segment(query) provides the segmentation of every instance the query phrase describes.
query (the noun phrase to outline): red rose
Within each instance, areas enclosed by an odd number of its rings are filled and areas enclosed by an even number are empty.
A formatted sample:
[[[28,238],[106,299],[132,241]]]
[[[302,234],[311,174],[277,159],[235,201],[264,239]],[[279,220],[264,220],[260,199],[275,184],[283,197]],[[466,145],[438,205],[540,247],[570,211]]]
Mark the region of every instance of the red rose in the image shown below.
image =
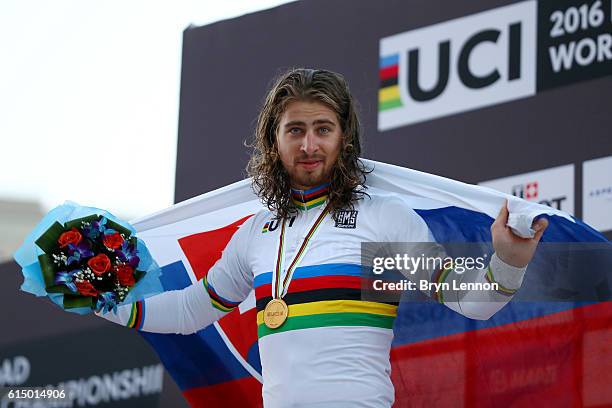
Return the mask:
[[[109,235],[105,235],[103,239],[103,244],[107,247],[112,249],[116,249],[120,247],[123,243],[124,240],[122,236],[117,232],[114,233]]]
[[[92,270],[96,275],[101,275],[109,271],[111,266],[111,262],[107,255],[103,254],[100,254],[88,260],[87,264]]]
[[[126,264],[117,266],[117,277],[121,286],[127,286],[132,287],[135,283],[134,273],[134,269],[130,266]]]
[[[85,296],[97,296],[98,292],[94,287],[89,281],[84,281],[82,282],[76,282],[77,289],[79,293]]]
[[[60,243],[60,248],[64,248],[65,247],[69,244],[77,245],[81,240],[82,239],[82,235],[80,233],[76,228],[73,228],[69,231],[65,232],[61,234],[58,240],[59,245]]]

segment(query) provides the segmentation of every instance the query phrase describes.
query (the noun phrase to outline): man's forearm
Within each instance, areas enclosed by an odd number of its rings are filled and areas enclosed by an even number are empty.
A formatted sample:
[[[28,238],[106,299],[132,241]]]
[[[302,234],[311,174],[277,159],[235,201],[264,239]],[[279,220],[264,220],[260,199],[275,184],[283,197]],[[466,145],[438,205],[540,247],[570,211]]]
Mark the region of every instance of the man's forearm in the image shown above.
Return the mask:
[[[212,305],[209,295],[201,280],[183,289],[165,292],[142,301],[118,307],[116,315],[113,311],[104,314],[96,313],[97,315],[115,323],[147,332],[185,334],[191,334],[211,324],[225,315],[226,313],[219,310]]]
[[[506,264],[494,253],[487,268],[467,271],[461,274],[451,273],[447,283],[454,279],[455,281],[445,295],[447,305],[463,315],[472,319],[487,320],[508,303],[522,284],[526,268],[519,268]],[[477,288],[475,289],[454,289],[463,286]]]

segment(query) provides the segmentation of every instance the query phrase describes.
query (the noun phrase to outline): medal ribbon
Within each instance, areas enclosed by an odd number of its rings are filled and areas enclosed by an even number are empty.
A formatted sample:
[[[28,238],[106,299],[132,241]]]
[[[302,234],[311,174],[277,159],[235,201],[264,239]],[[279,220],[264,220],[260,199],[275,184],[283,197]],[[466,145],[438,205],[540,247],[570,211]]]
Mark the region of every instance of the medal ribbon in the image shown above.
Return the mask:
[[[284,249],[285,230],[286,218],[283,219],[280,235],[280,240],[275,271],[275,299],[279,299],[282,297],[282,293],[287,289],[290,279],[295,268],[304,254],[308,244],[329,211],[327,204],[324,209],[315,221],[306,235],[301,245],[289,267],[282,284],[282,290],[279,290],[280,286],[280,281],[281,271]]]

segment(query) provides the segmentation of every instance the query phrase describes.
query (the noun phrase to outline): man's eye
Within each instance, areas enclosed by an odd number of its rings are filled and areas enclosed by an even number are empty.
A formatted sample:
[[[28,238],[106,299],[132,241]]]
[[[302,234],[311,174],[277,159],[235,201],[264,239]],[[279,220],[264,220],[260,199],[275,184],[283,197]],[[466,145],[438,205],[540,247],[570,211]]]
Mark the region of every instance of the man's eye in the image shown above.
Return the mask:
[[[288,131],[293,134],[297,134],[301,132],[301,129],[299,128],[292,128]]]
[[[330,132],[330,129],[325,127],[319,129],[319,132],[323,134],[326,134]]]

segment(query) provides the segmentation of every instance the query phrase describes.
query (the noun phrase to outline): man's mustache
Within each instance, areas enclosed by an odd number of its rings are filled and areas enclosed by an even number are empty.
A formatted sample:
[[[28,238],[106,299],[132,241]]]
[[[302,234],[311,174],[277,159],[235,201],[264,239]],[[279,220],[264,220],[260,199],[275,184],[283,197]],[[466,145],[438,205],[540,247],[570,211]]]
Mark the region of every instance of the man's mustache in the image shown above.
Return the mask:
[[[314,155],[306,156],[308,155],[301,156],[295,159],[295,162],[308,161],[316,161],[320,160],[323,161],[325,160],[325,156],[324,155],[316,154]]]

